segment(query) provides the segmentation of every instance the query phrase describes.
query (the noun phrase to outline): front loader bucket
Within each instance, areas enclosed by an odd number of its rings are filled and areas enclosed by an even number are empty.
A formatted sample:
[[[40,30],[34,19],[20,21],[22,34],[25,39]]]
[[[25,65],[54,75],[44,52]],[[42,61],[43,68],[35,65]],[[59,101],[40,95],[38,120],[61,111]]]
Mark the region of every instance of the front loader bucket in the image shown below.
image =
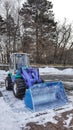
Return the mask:
[[[26,107],[27,107],[33,111],[36,112],[34,111],[39,111],[47,109],[52,109],[60,107],[64,105],[68,102],[67,98],[62,82],[44,82],[46,83],[42,83],[34,85],[28,89],[27,88],[26,93],[24,99],[24,100]]]

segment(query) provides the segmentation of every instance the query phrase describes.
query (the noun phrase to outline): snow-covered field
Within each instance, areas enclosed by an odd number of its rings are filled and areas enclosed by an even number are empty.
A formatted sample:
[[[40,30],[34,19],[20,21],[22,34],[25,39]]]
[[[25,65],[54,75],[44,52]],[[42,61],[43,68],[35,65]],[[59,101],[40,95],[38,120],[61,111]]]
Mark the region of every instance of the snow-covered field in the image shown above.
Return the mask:
[[[59,109],[55,110],[45,110],[40,112],[36,112],[34,113],[29,110],[26,108],[23,100],[16,99],[14,96],[12,91],[6,91],[5,86],[3,83],[4,83],[4,80],[7,74],[7,72],[3,71],[0,70],[0,91],[1,91],[3,96],[1,97],[0,98],[0,130],[23,130],[23,128],[26,128],[26,124],[30,122],[35,122],[36,124],[40,124],[45,125],[45,123],[50,122],[54,123],[55,124],[59,123],[57,122],[59,121],[54,118],[56,116],[61,116],[61,113],[71,110],[73,110],[73,91],[70,92],[70,95],[68,95],[69,103],[62,107],[58,110]],[[46,74],[44,75],[53,74],[60,75],[58,74],[65,75],[73,75],[73,69],[69,68],[70,69],[60,70],[54,68],[50,68],[46,67],[47,68],[40,68],[39,70],[41,75]],[[70,122],[73,117],[73,114],[69,114],[71,115],[67,115],[67,120],[64,121],[65,127],[69,128],[69,126]]]

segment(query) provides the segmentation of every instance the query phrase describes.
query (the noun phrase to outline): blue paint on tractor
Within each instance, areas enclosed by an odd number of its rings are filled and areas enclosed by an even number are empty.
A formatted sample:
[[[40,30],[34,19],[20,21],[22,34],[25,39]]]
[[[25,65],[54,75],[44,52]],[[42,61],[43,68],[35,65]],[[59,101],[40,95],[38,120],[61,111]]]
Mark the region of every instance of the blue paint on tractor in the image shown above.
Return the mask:
[[[10,57],[10,65],[11,71],[6,78],[6,80],[5,80],[7,84],[6,88],[7,90],[13,87],[13,92],[16,97],[20,97],[24,95],[25,95],[24,97],[24,101],[26,106],[33,111],[37,111],[42,110],[59,107],[67,103],[68,102],[64,88],[62,82],[43,82],[43,81],[40,76],[39,74],[39,70],[35,68],[29,67],[29,61],[28,54],[24,53],[13,53]],[[26,94],[25,92],[26,89]]]
[[[14,84],[15,79],[18,78],[23,78],[24,81],[27,88],[25,94],[24,98],[24,102],[27,108],[28,108],[33,111],[39,111],[47,109],[52,109],[57,108],[66,104],[68,101],[62,82],[43,82],[39,75],[39,73],[38,69],[32,68],[21,67],[20,69],[16,71],[16,74],[12,75],[11,76],[12,81]]]
[[[26,90],[26,92],[24,98],[24,102],[26,106],[26,107],[35,112],[35,111],[39,111],[47,109],[54,109],[62,106],[66,104],[67,102],[68,104],[68,100],[63,86],[62,82],[44,82],[46,83],[41,83],[33,85],[33,86]]]

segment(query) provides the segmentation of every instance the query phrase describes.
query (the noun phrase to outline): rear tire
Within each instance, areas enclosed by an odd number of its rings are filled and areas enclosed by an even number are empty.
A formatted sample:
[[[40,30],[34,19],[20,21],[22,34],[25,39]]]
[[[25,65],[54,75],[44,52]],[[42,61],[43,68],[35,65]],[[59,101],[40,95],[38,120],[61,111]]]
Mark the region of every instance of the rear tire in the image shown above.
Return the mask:
[[[11,90],[12,88],[12,83],[11,78],[12,77],[8,76],[7,77],[5,80],[6,91],[7,90]]]
[[[21,78],[22,79],[19,78],[15,80],[13,87],[13,93],[15,97],[19,98],[23,98],[24,95],[26,90],[26,86],[23,79]]]

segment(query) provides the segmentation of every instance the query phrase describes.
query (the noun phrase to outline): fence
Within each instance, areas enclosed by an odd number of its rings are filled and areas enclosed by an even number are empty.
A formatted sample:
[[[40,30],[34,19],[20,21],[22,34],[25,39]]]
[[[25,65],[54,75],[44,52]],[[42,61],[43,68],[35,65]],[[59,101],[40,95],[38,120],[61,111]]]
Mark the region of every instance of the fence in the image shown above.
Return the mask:
[[[0,64],[0,70],[8,70],[9,69],[9,65],[5,64]]]

